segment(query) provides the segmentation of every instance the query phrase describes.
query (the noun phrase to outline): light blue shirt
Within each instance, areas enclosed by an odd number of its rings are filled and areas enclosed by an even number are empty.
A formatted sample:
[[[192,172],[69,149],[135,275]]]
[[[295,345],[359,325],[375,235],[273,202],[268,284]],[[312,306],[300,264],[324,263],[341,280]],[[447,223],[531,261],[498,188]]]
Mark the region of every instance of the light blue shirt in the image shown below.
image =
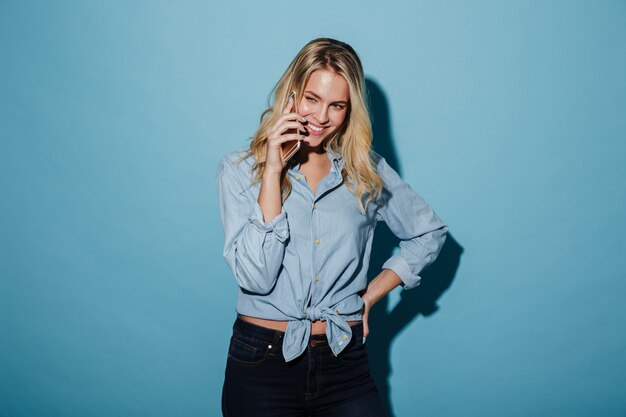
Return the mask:
[[[326,154],[332,162],[329,174],[320,181],[314,195],[297,163],[287,171],[293,187],[278,216],[265,223],[258,201],[260,182],[252,186],[250,170],[253,156],[235,164],[244,153],[240,150],[222,157],[217,168],[216,178],[221,219],[225,237],[223,254],[239,286],[236,311],[240,314],[267,319],[288,321],[283,343],[283,354],[286,361],[294,360],[305,351],[311,331],[310,321],[325,320],[329,346],[337,356],[350,341],[352,333],[347,321],[362,319],[363,300],[358,293],[366,288],[370,255],[375,226],[381,219],[400,240],[400,250],[384,263],[383,268],[392,270],[400,277],[406,290],[419,285],[421,272],[435,260],[445,240],[448,228],[431,208],[387,163],[380,155],[373,153],[375,166],[385,185],[381,197],[368,205],[364,215],[359,210],[357,198],[342,181],[343,156],[329,150]]]

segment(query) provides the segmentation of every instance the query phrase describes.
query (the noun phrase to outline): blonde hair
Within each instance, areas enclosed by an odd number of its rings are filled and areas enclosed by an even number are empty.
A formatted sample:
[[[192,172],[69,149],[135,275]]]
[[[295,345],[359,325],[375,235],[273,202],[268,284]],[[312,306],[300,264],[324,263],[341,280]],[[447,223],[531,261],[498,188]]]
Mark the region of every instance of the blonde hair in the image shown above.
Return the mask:
[[[293,89],[297,92],[297,97],[301,97],[307,82],[314,71],[323,69],[333,71],[346,79],[349,87],[349,96],[348,112],[341,128],[333,135],[325,140],[323,146],[326,151],[332,150],[341,154],[345,161],[342,175],[347,188],[358,198],[359,208],[363,214],[369,202],[378,198],[383,187],[383,181],[375,169],[371,151],[372,131],[368,108],[366,102],[365,80],[361,62],[357,54],[351,46],[337,40],[326,38],[317,38],[305,45],[290,64],[270,94],[274,93],[274,102],[262,113],[259,126],[242,160],[250,156],[255,156],[251,171],[254,177],[253,184],[262,180],[266,157],[268,131],[281,115],[289,92]],[[291,184],[284,168],[281,178],[281,193],[283,203],[291,192]],[[294,163],[294,158],[288,162],[287,167]]]

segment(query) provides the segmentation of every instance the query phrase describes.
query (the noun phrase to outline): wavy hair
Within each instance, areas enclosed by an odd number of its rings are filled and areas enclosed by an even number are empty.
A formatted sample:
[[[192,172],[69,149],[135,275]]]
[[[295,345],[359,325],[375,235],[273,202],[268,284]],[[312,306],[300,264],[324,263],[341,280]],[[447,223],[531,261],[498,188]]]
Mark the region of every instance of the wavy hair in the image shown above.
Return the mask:
[[[324,139],[323,146],[326,151],[332,150],[342,155],[345,162],[342,175],[347,188],[358,198],[359,208],[363,214],[369,202],[377,199],[381,193],[384,183],[375,168],[371,151],[372,131],[369,112],[367,104],[364,74],[360,58],[351,46],[343,42],[328,38],[317,38],[305,45],[293,60],[272,90],[268,99],[268,108],[262,113],[259,126],[250,144],[241,160],[253,155],[254,161],[251,170],[254,184],[262,180],[266,160],[267,136],[270,128],[282,114],[289,92],[295,89],[299,100],[312,73],[318,70],[331,70],[345,78],[349,87],[349,102],[346,117],[341,127],[331,137]],[[283,203],[291,192],[291,184],[284,168],[281,177],[281,194]],[[286,169],[294,163],[294,158],[287,163]],[[272,93],[275,98],[271,104]]]

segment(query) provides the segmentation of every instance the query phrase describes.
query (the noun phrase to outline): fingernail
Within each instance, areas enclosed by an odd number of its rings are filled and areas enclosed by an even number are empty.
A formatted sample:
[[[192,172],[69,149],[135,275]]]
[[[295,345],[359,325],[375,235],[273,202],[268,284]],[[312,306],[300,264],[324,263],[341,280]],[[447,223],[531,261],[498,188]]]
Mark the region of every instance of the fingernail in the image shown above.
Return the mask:
[[[307,120],[306,121],[305,117],[302,117],[302,122],[306,122]]]
[[[362,340],[362,343],[365,344],[366,342],[366,337],[364,336]]]

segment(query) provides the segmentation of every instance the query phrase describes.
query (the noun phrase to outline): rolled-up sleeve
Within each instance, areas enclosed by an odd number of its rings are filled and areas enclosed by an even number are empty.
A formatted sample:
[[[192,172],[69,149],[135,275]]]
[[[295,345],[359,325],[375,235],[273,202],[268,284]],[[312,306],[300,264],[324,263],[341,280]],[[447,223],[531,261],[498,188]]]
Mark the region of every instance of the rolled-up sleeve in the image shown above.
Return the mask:
[[[424,199],[413,190],[382,157],[377,156],[377,169],[385,184],[382,196],[377,211],[377,218],[384,221],[392,232],[400,239],[400,250],[383,264],[382,268],[394,271],[401,278],[405,289],[410,289],[419,285],[421,278],[419,274],[435,261],[446,239],[448,228]]]
[[[233,273],[239,286],[246,291],[259,294],[266,294],[271,291],[277,279],[283,260],[286,242],[289,238],[289,231],[287,213],[282,209],[280,214],[268,222],[264,222],[261,208],[256,199],[248,192],[238,177],[237,169],[228,158],[224,157],[220,160],[216,173],[216,181],[221,219],[225,237],[223,254],[226,261]]]

